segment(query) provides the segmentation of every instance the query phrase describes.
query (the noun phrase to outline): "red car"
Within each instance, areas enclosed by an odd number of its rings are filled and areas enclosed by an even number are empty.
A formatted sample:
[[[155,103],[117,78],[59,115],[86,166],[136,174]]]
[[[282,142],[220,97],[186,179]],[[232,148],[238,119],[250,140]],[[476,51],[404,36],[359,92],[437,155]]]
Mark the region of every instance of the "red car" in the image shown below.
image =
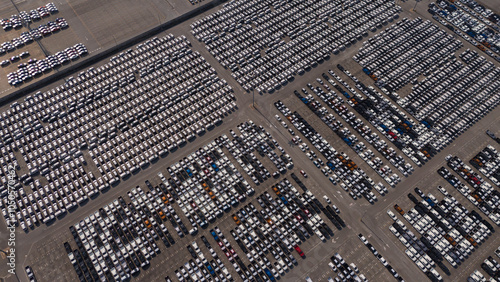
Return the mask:
[[[302,209],[305,214],[306,214],[309,219],[312,215],[306,208],[304,208]]]
[[[233,261],[233,257],[231,256],[230,252],[225,252],[225,254],[229,261]]]
[[[300,215],[296,214],[294,214],[295,218],[301,223],[304,223],[304,221]]]
[[[305,255],[298,245],[295,245],[294,248],[299,254],[301,257],[304,257]]]
[[[306,179],[308,177],[305,171],[304,170],[300,170],[300,172]]]
[[[226,249],[226,248],[223,242],[219,241],[218,244],[223,251]]]

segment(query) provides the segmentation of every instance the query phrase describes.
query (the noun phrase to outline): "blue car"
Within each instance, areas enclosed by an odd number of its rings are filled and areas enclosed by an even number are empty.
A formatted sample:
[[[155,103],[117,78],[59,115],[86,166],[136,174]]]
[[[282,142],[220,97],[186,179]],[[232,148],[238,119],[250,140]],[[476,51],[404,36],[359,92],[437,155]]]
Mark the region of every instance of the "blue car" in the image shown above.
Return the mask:
[[[216,241],[220,239],[219,238],[215,231],[212,229],[211,228],[210,232],[212,236],[213,236]]]
[[[209,263],[205,263],[205,265],[211,275],[214,276],[215,274],[215,272],[211,265]]]
[[[275,277],[273,275],[269,269],[267,268],[265,268],[264,271],[271,281],[276,281]]]

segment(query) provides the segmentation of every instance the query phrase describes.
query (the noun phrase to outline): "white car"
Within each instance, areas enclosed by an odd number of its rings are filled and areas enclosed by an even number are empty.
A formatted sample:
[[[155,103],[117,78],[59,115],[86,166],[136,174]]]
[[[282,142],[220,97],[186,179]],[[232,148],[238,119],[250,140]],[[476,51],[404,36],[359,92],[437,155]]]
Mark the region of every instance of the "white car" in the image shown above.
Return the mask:
[[[396,221],[397,219],[396,215],[390,210],[387,210],[387,214],[389,215],[392,220]]]

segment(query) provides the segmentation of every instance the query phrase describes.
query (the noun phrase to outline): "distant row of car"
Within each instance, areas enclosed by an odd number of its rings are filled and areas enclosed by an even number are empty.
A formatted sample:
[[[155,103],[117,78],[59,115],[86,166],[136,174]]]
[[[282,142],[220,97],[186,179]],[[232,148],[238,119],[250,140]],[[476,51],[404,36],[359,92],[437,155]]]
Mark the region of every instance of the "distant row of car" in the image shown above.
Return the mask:
[[[358,233],[358,237],[362,242],[382,264],[391,274],[394,278],[401,282],[405,281],[404,280],[399,274],[387,261],[375,248],[367,239],[367,238],[360,233],[359,235]]]
[[[339,182],[340,186],[354,199],[365,197],[369,202],[374,203],[374,194],[370,190],[375,185],[374,181],[343,152],[337,152],[328,141],[323,138],[311,125],[296,112],[293,112],[279,100],[273,104],[282,114],[287,119],[301,132],[326,159],[326,166],[328,167],[328,171],[333,173],[335,182]]]
[[[58,10],[55,4],[51,2],[45,5],[29,11],[30,12],[22,11],[17,15],[13,15],[9,18],[5,18],[0,20],[0,24],[6,32],[7,31],[13,29],[17,29],[23,26],[23,24],[27,24],[31,22],[37,21],[49,16],[58,12]]]
[[[329,282],[352,281],[361,282],[368,281],[363,273],[359,273],[360,271],[357,266],[353,263],[348,264],[344,259],[339,253],[335,253],[331,258],[331,262],[328,263],[329,267],[335,272],[337,273],[337,276],[333,279],[329,277],[328,280]]]
[[[98,67],[89,69],[46,91],[27,96],[25,100],[12,103],[11,107],[0,113],[0,172],[2,207],[2,214],[7,217],[7,195],[3,194],[7,186],[7,164],[11,164],[20,172],[21,165],[27,169],[19,173],[16,200],[16,218],[20,226],[26,231],[53,220],[93,198],[128,176],[164,156],[191,138],[213,128],[224,118],[224,114],[232,111],[235,104],[231,87],[218,77],[203,57],[189,49],[188,40],[170,35],[160,38],[154,38],[117,56],[113,61]],[[84,167],[87,163],[82,154],[88,147],[92,162],[103,175],[98,177]],[[144,77],[136,80],[135,70],[147,70],[152,66],[153,70]],[[181,121],[168,118],[174,114],[178,117],[185,116]],[[148,90],[153,84],[157,85],[154,92]],[[146,93],[151,96],[144,100]],[[14,147],[18,153],[14,154]]]
[[[77,59],[88,54],[88,50],[81,42],[71,47],[69,47],[62,51],[60,51],[41,60],[32,59],[26,64],[21,64],[17,67],[20,69],[15,72],[12,72],[7,75],[8,81],[10,85],[15,86],[19,85],[46,72],[52,69],[61,65]]]
[[[296,1],[291,4],[265,0],[257,5],[251,1],[245,0],[225,4],[218,12],[203,17],[191,24],[192,32],[197,39],[205,44],[210,53],[217,59],[222,66],[231,70],[233,78],[241,84],[244,90],[273,93],[286,85],[296,76],[303,74],[324,61],[333,54],[337,54],[377,29],[397,18],[401,8],[390,1],[355,2],[351,5],[345,5],[342,13],[337,13],[338,6],[335,2],[321,3],[310,3],[306,1]],[[351,24],[343,24],[346,20]],[[264,53],[259,50],[265,49]]]
[[[415,118],[417,122],[405,119],[409,124],[403,125],[404,121],[399,116],[394,120],[390,117],[385,119],[391,121],[373,125],[390,134],[393,142],[400,142],[402,151],[418,165],[423,163],[469,128],[500,103],[500,98],[493,93],[498,93],[500,69],[476,52],[468,49],[460,55],[465,64],[451,55],[464,44],[430,22],[419,18],[412,20],[404,19],[390,27],[388,31],[367,41],[365,45],[353,58],[363,66],[363,71],[373,79],[381,90],[390,98],[394,100]],[[396,90],[413,82],[412,92],[403,98],[398,96]],[[476,83],[456,82],[453,76],[462,76]],[[484,91],[475,91],[479,81],[485,82]],[[421,81],[415,80],[419,74],[426,75],[425,79]],[[440,46],[445,43],[445,47],[436,49],[430,46]],[[408,48],[421,51],[408,52]],[[406,40],[406,36],[411,35],[411,41]]]
[[[466,197],[486,215],[496,224],[500,226],[500,192],[492,187],[493,186],[484,180],[479,174],[475,172],[459,158],[456,156],[446,156],[448,166],[454,170],[458,174],[473,188],[472,190],[458,180],[454,185],[455,187],[459,186],[459,191]],[[438,171],[439,174],[446,178],[451,178],[450,172],[442,167]]]
[[[433,3],[429,4],[428,12],[432,14],[434,19],[441,23],[449,29],[496,60],[500,62],[500,37],[497,33],[500,31],[499,26],[492,23],[482,15],[477,14],[458,1],[456,3],[450,4],[446,3],[446,1],[439,1],[437,5]]]
[[[26,45],[31,43],[35,40],[41,39],[43,36],[47,36],[62,29],[70,27],[64,18],[57,18],[54,22],[50,21],[46,24],[40,25],[38,28],[32,29],[28,32],[29,31],[22,32],[19,38],[14,38],[10,41],[4,42],[0,45],[0,56],[5,54],[8,52],[12,52],[16,50],[16,48],[20,48]]]
[[[386,165],[384,166],[381,160],[377,157],[378,161],[374,162],[370,160],[372,157],[370,153],[372,151],[366,149],[366,145],[362,142],[358,142],[356,135],[352,134],[348,128],[343,125],[341,121],[335,119],[333,115],[317,101],[313,97],[304,87],[302,91],[306,96],[304,97],[295,90],[295,95],[302,101],[331,129],[359,155],[376,171],[387,181],[390,186],[395,186],[400,180],[399,174],[393,173],[391,169]],[[349,124],[356,129],[371,143],[377,143],[380,150],[388,159],[392,160],[392,163],[408,176],[408,172],[411,172],[412,167],[405,164],[405,159],[399,156],[396,161],[391,155],[395,156],[394,148],[392,151],[386,150],[387,145],[384,146],[385,141],[376,142],[370,138],[366,138],[367,134],[372,131],[369,128],[364,130],[363,122],[352,112],[348,111],[347,107],[343,103],[343,99],[329,88],[322,80],[318,78],[318,83],[327,89],[330,93],[326,93],[321,87],[313,87],[309,82],[308,86],[312,92],[317,95]],[[327,79],[334,87],[338,85],[334,82],[324,73],[323,78]],[[332,71],[328,71],[332,74],[339,80],[341,79]],[[375,135],[374,139],[379,136]],[[345,93],[343,90],[341,93]]]
[[[190,279],[193,281],[209,281],[213,279],[216,281],[235,281],[225,265],[219,257],[206,238],[202,235],[201,239],[210,252],[212,259],[207,259],[201,250],[196,241],[194,241],[186,247],[190,253],[192,258],[174,271],[176,278],[180,281],[189,281]],[[221,238],[223,238],[222,232],[216,226],[215,229]],[[223,240],[228,243],[227,248],[231,248],[231,253],[235,254],[234,251],[226,240]],[[173,280],[168,276],[166,276],[165,281],[170,282]]]
[[[497,186],[500,186],[500,155],[496,149],[492,145],[488,145],[468,162],[477,169],[484,175],[492,182]]]
[[[470,212],[448,193],[444,187],[439,186],[438,190],[444,195],[444,199],[440,201],[432,194],[424,194],[419,188],[415,188],[415,192],[423,199],[419,201],[411,192],[408,196],[415,206],[406,212],[397,205],[393,206],[423,237],[417,238],[394,213],[388,210],[388,215],[395,221],[389,228],[392,232],[406,248],[405,252],[416,265],[434,281],[441,281],[440,275],[436,275],[435,267],[436,265],[449,275],[449,269],[442,264],[445,258],[455,268],[468,258],[473,251],[489,237],[494,228],[475,211]]]
[[[227,245],[219,244],[238,273],[245,282],[253,279],[274,280],[284,276],[288,270],[294,267],[298,262],[291,253],[295,250],[300,257],[305,259],[306,255],[299,245],[315,234],[323,241],[333,236],[333,232],[320,216],[322,211],[340,230],[345,224],[330,206],[324,207],[314,195],[308,190],[303,193],[299,193],[289,180],[285,178],[271,187],[276,197],[265,191],[255,199],[261,207],[260,211],[251,203],[242,208],[232,216],[237,226],[229,232],[246,255],[250,264],[246,265],[241,262],[238,256],[226,250]],[[226,241],[220,235],[210,231],[216,241]],[[277,261],[270,263],[269,253]]]

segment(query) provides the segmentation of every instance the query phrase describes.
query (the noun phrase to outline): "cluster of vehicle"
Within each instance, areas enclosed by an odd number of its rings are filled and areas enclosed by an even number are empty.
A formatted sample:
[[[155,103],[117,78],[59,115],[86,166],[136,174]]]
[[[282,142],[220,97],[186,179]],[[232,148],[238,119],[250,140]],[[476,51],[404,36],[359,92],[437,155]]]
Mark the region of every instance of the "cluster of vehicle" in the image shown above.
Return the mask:
[[[325,60],[333,53],[335,54],[367,36],[369,30],[374,31],[397,18],[400,7],[391,1],[381,0],[367,2],[353,1],[343,4],[336,0],[320,1],[301,1],[286,2],[274,0],[261,1],[258,5],[249,0],[240,0],[225,4],[222,9],[191,24],[192,33],[199,40],[204,43],[211,54],[225,67],[230,69],[234,78],[248,91],[255,89],[260,92],[273,92],[284,86],[297,75],[301,75]],[[261,50],[266,48],[265,55],[261,55]]]
[[[430,130],[422,124],[417,124],[410,119],[407,115],[371,86],[366,86],[355,76],[341,66],[340,64],[336,66],[342,71],[355,83],[356,88],[360,90],[367,98],[360,98],[356,95],[352,97],[338,85],[334,87],[347,98],[347,103],[368,121],[399,149],[409,157],[416,165],[420,166],[432,156],[436,151],[432,147],[417,140],[418,136],[425,136],[429,134]],[[365,135],[365,139],[377,148],[380,146],[382,155],[389,154],[385,149],[386,143],[369,130],[369,127],[365,126],[361,127],[363,123],[355,122],[353,126],[358,125],[358,132]],[[386,156],[392,164],[396,166],[404,174],[410,174],[414,168],[403,162],[405,160],[400,156],[396,157],[394,156],[392,160]],[[329,73],[339,81],[338,75],[330,70]],[[393,152],[396,150],[389,150]]]
[[[50,21],[46,24],[41,24],[38,28],[30,29],[30,32],[26,31],[21,33],[19,38],[13,38],[10,42],[8,41],[1,44],[0,55],[4,55],[7,52],[11,52],[18,48],[22,47],[27,44],[31,43],[35,40],[41,39],[43,36],[47,36],[62,29],[70,27],[64,18],[57,18],[54,22]]]
[[[164,184],[168,187],[172,187],[176,190],[179,197],[178,204],[181,209],[190,222],[192,228],[189,232],[194,235],[197,231],[198,227],[205,228],[209,222],[213,222],[233,207],[244,201],[247,197],[253,195],[255,191],[231,162],[221,149],[226,138],[220,136],[217,142],[213,141],[178,162],[167,168],[167,170],[172,178],[168,180],[160,173],[158,174]]]
[[[273,197],[266,191],[259,195],[256,199],[261,208],[259,210],[251,203],[238,210],[232,217],[237,226],[230,231],[232,236],[245,254],[250,264],[245,266],[226,244],[219,243],[223,251],[238,273],[245,282],[254,279],[258,281],[267,280],[264,274],[272,281],[281,277],[290,269],[297,265],[297,261],[291,253],[295,250],[300,257],[306,257],[299,245],[315,234],[323,241],[333,236],[333,231],[323,220],[320,216],[321,210],[340,230],[346,223],[339,217],[331,206],[324,207],[314,195],[308,190],[301,194],[292,184],[286,177],[271,187],[277,197]],[[219,242],[226,240],[211,230],[214,239]],[[271,264],[269,253],[275,261]]]
[[[437,4],[433,2],[429,4],[428,12],[432,14],[433,18],[437,20],[455,33],[483,51],[496,60],[500,62],[500,38],[498,25],[492,24],[489,20],[477,15],[472,16],[469,9],[458,1],[455,3],[449,5],[446,1],[440,0]],[[460,7],[458,10],[456,6]]]
[[[271,135],[261,125],[257,126],[250,120],[238,125],[238,129],[242,135],[238,135],[232,130],[229,131],[234,139],[230,140],[224,140],[225,146],[256,185],[258,185],[271,177],[271,173],[263,165],[253,152],[255,151],[262,157],[268,157],[276,167],[277,171],[272,174],[273,177],[277,177],[293,167],[293,163],[291,158]],[[279,149],[279,156],[274,150]]]
[[[363,243],[382,264],[391,274],[395,278],[399,281],[403,282],[404,280],[397,272],[387,261],[375,248],[361,233],[357,235],[359,236],[358,237]]]
[[[455,59],[449,60],[441,67],[435,70],[425,79],[413,88],[412,93],[397,102],[406,109],[419,121],[435,131],[433,136],[424,141],[437,144],[439,149],[445,144],[450,143],[456,137],[462,133],[479,120],[496,106],[500,100],[496,94],[500,88],[500,83],[498,79],[500,75],[500,69],[474,51],[467,50],[459,56],[468,64],[466,65]],[[463,81],[456,82],[455,77],[464,77]]]
[[[54,3],[49,3],[44,6],[41,6],[28,12],[22,11],[17,15],[13,15],[9,18],[1,19],[0,24],[3,28],[5,30],[17,29],[23,26],[23,24],[28,24],[28,23],[40,20],[53,14],[58,12],[58,10]]]
[[[134,172],[186,142],[196,134],[201,134],[204,130],[213,128],[235,105],[231,88],[216,76],[215,72],[200,55],[191,51],[184,39],[169,35],[162,39],[156,38],[133,50],[120,54],[115,60],[96,69],[92,68],[52,90],[26,97],[24,102],[16,102],[0,115],[0,156],[2,192],[7,188],[7,164],[11,164],[19,170],[20,166],[14,154],[14,148],[20,152],[28,171],[20,175],[20,186],[28,184],[33,192],[29,196],[20,188],[16,200],[18,204],[17,216],[20,221],[29,216],[31,223],[36,220],[45,223],[62,213],[124,179]],[[95,177],[82,166],[85,162],[81,150],[89,148],[89,154],[103,177]],[[140,69],[149,69],[154,68],[143,78],[136,80],[134,72]],[[42,186],[39,180],[34,180],[34,176],[39,175],[48,182]],[[2,199],[5,210],[7,198],[5,194]],[[164,62],[160,64],[154,62],[161,57]],[[191,70],[191,76],[181,75],[187,72]],[[179,119],[173,119],[171,115],[176,115]],[[149,91],[154,84],[154,91]]]
[[[343,99],[338,95],[320,79],[316,80],[325,87],[329,92],[327,93],[321,88],[312,89],[315,94],[324,102],[337,112],[341,116],[370,144],[401,172],[404,176],[408,176],[414,170],[411,164],[405,162],[404,158],[400,155],[398,155],[395,149],[388,146],[386,142],[375,132],[372,132],[370,127],[364,124],[362,120],[356,117],[354,113],[347,111],[347,115],[344,111],[348,110],[343,105]],[[355,107],[359,97],[357,92],[353,89],[336,74],[330,69],[328,73],[353,93],[357,98],[347,99],[347,102],[350,106]],[[338,85],[327,75],[323,74],[323,78],[329,82],[336,90],[345,95],[348,93]],[[372,168],[375,167],[368,162],[373,156],[373,152],[369,149],[364,152],[360,152],[359,154]],[[336,66],[354,81],[354,82],[359,83],[359,81],[356,77],[352,75],[340,65]],[[378,172],[388,176],[386,172],[381,170],[382,165],[379,161],[380,166],[374,166],[378,169],[373,168]],[[382,177],[391,185],[397,177]],[[389,132],[383,131],[381,132],[391,140]],[[358,150],[357,145],[353,147],[356,152]]]
[[[423,199],[419,201],[411,193],[407,195],[416,205],[405,213],[398,205],[393,206],[422,236],[418,238],[389,209],[388,214],[395,222],[389,228],[406,248],[405,252],[423,272],[430,272],[434,274],[433,270],[436,265],[449,275],[449,269],[443,265],[444,258],[455,268],[467,259],[474,250],[491,235],[495,229],[475,211],[470,212],[443,188],[439,185],[438,190],[444,195],[444,199],[439,201],[430,193],[426,195],[419,189],[415,187],[415,192]],[[438,281],[440,276],[435,275]]]
[[[378,173],[379,173],[390,186],[395,186],[400,180],[399,175],[391,171],[387,165],[383,165],[381,160],[377,157],[377,161],[371,161],[373,152],[366,149],[366,145],[362,142],[358,142],[356,135],[352,134],[348,128],[343,126],[342,122],[338,121],[332,114],[309,94],[307,90],[303,88],[302,91],[306,97],[295,91],[295,95],[300,99],[331,129],[359,155]],[[327,94],[319,87],[308,84],[308,87],[324,102],[333,109],[347,122],[361,134],[366,137],[368,133],[366,127],[371,132],[369,128],[363,125],[363,122],[352,112],[348,111],[347,107],[343,103],[343,99],[338,96],[335,92],[331,91]],[[398,162],[394,158],[392,162],[408,175],[407,170],[411,172],[410,166],[404,166],[405,162],[403,158],[398,155]],[[395,151],[381,150],[388,158],[393,159],[388,153],[392,153],[393,156],[397,155]],[[319,77],[317,80],[319,84],[328,87]],[[388,147],[384,142],[378,142],[380,148],[383,146]],[[325,79],[329,78],[326,74],[322,74]],[[376,133],[374,138],[378,137]],[[372,139],[366,139],[372,141]]]
[[[348,128],[344,127],[340,121],[336,120],[333,114],[329,113],[325,107],[324,107],[309,94],[306,89],[302,89],[302,92],[308,96],[304,97],[297,91],[295,91],[295,95],[308,106],[310,110],[314,112],[324,123],[352,148],[359,155],[363,154],[366,147],[363,142],[359,142],[356,136],[350,132]],[[348,122],[353,120],[356,117],[351,113],[346,116],[342,110],[347,110],[347,108],[340,106],[340,101],[336,107],[334,99],[339,97],[333,92],[335,98],[329,99],[331,100],[330,105],[333,108],[338,110],[339,115],[344,116]],[[319,91],[323,91],[319,87],[315,88],[309,83],[309,88],[328,103],[328,99],[323,95],[327,94]],[[325,176],[329,177],[329,173],[333,169],[326,166],[321,169]],[[318,168],[325,163],[319,158],[318,160],[313,162]],[[375,195],[371,195],[374,201],[378,200]],[[322,83],[320,79],[317,82]],[[335,176],[333,182],[335,185]],[[390,185],[392,186],[393,182],[391,181]],[[372,168],[377,169],[372,166]]]
[[[491,256],[490,256],[484,260],[482,264],[481,262],[481,267],[487,274],[491,276],[490,281],[497,281],[500,276],[500,265],[498,261]],[[470,282],[483,282],[487,281],[485,277],[482,273],[477,270],[476,270],[468,277],[467,281]],[[500,246],[493,252],[500,258]]]
[[[487,281],[485,276],[480,272],[478,270],[474,270],[467,279],[468,282],[485,282]],[[491,279],[490,281],[492,281]]]
[[[175,270],[176,277],[180,281],[235,281],[226,267],[208,241],[204,236],[200,236],[203,242],[210,252],[212,259],[209,261],[205,256],[195,241],[188,245],[187,248],[193,258],[183,264],[180,268]],[[214,227],[219,237],[224,238],[224,242],[227,243],[227,249],[230,249],[232,254],[236,254],[218,227]],[[165,277],[165,281],[172,281],[169,277]],[[222,243],[222,241],[217,241]]]
[[[33,42],[34,40],[34,36],[29,32],[21,32],[19,39],[18,37],[14,38],[10,41],[4,42],[0,45],[0,56],[4,55],[8,52],[12,52],[16,50],[16,48],[20,48],[24,46]]]
[[[415,83],[420,75],[426,72],[430,67],[438,65],[442,63],[453,55],[463,44],[445,31],[429,21],[425,21],[420,18],[409,20],[405,18],[390,27],[382,33],[377,35],[366,41],[354,58],[364,69],[363,70],[375,81],[378,86],[386,88],[390,92],[394,92],[400,89],[410,82]]]
[[[330,276],[328,279],[329,282],[352,281],[361,282],[368,281],[364,275],[364,274],[360,273],[356,265],[352,263],[348,265],[344,259],[339,253],[335,253],[331,258],[331,262],[328,263],[329,267],[338,274],[333,280]]]
[[[459,0],[454,4],[467,12],[472,15],[480,19],[488,25],[494,28],[495,30],[500,31],[500,15],[497,14],[474,0]]]
[[[341,187],[354,199],[365,197],[370,203],[374,203],[375,199],[373,192],[370,191],[375,184],[371,178],[360,168],[343,152],[338,152],[332,147],[330,143],[326,140],[296,112],[292,113],[281,101],[274,102],[274,106],[292,123],[297,130],[302,133],[325,158],[326,160],[326,164],[325,169],[327,169],[328,173],[332,173],[330,180],[340,184]]]
[[[492,182],[496,185],[500,187],[500,155],[496,149],[492,145],[488,145],[484,149],[472,158],[469,163],[477,169],[484,175]]]
[[[462,44],[457,40],[453,39],[450,34],[436,38],[438,33],[444,33],[434,25],[419,19],[411,21],[403,21],[398,25],[394,25],[385,33],[377,38],[370,39],[371,43],[367,45],[354,58],[363,65],[376,65],[380,68],[380,72],[393,75],[399,71],[406,72],[415,64],[413,70],[418,70],[415,74],[425,74],[426,78],[414,86],[412,92],[404,98],[400,99],[398,95],[393,95],[395,89],[393,85],[379,84],[379,73],[374,74],[374,70],[364,67],[364,72],[376,79],[378,84],[385,93],[395,100],[419,121],[418,126],[413,126],[412,130],[419,130],[419,134],[412,137],[413,141],[405,143],[417,148],[421,153],[412,154],[421,162],[426,160],[437,150],[441,149],[497,105],[500,99],[495,94],[500,86],[498,79],[500,71],[494,64],[479,56],[477,52],[468,50],[461,54],[461,58],[465,61],[466,65],[453,58],[453,52]],[[389,51],[380,51],[390,49],[391,44],[396,44],[393,36],[397,36],[398,48],[423,48],[428,45],[433,46],[429,41],[438,42],[447,42],[448,46],[433,53],[429,49],[416,52],[408,52],[403,55],[394,54]],[[431,31],[427,41],[423,41],[420,28]],[[396,65],[396,58],[409,55],[414,57],[403,60],[400,66]],[[406,37],[409,33],[416,41],[412,44],[408,43]],[[463,81],[456,82],[456,77],[464,77]],[[379,58],[383,58],[384,63],[379,66]],[[404,86],[407,82],[399,81],[398,85]],[[400,140],[399,132],[393,132]],[[409,30],[403,30],[403,25]]]
[[[181,237],[189,233],[170,203],[174,202],[172,195],[178,196],[172,189],[161,184],[157,186],[148,185],[149,191],[145,192],[138,186],[127,193],[131,201],[126,203],[122,196],[91,214],[70,228],[78,249],[72,250],[68,242],[64,243],[69,259],[81,281],[106,280],[125,281],[138,274],[140,269],[148,266],[151,259],[161,252],[156,242],[161,239],[165,247],[170,247],[175,242],[166,226],[166,220],[170,221],[177,232]]]
[[[458,174],[473,188],[472,190],[468,187],[460,182],[456,182],[454,186],[457,185],[462,189],[456,188],[466,197],[496,224],[500,226],[500,192],[492,187],[492,185],[485,181],[479,174],[475,172],[459,158],[455,156],[447,156],[447,165],[454,170]],[[438,170],[439,174],[446,178],[447,177],[451,180],[450,172],[443,167]]]
[[[60,51],[41,60],[31,59],[26,63],[18,64],[18,70],[7,75],[8,81],[10,85],[15,86],[19,85],[46,72],[63,64],[76,60],[81,57],[89,53],[87,49],[82,43],[78,43],[73,46],[69,47],[62,51]]]
[[[205,0],[189,0],[189,2],[193,5],[199,4]]]
[[[498,279],[500,276],[500,263],[495,259],[491,256],[490,256],[484,260],[482,264],[481,262],[481,268],[489,275],[494,279]]]
[[[10,58],[11,59],[5,60],[1,62],[0,63],[1,66],[4,67],[10,64],[18,61],[22,59],[26,58],[30,56],[30,53],[27,51],[25,51],[19,54],[20,55],[15,55]]]

